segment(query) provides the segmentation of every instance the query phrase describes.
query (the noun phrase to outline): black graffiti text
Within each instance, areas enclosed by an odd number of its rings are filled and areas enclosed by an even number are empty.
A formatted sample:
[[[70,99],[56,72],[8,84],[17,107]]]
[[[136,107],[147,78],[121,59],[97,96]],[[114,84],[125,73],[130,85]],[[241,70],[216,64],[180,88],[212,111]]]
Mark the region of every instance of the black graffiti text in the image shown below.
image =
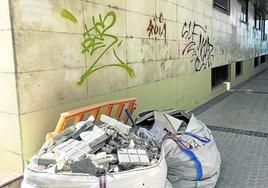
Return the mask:
[[[205,69],[212,66],[212,60],[214,56],[213,54],[214,46],[210,43],[210,39],[208,35],[207,34],[207,27],[202,27],[201,25],[197,24],[194,22],[188,22],[190,23],[185,22],[183,26],[181,35],[183,39],[187,40],[187,43],[182,52],[182,55],[191,54],[193,58],[190,62],[194,62],[196,71],[201,71],[199,70]]]

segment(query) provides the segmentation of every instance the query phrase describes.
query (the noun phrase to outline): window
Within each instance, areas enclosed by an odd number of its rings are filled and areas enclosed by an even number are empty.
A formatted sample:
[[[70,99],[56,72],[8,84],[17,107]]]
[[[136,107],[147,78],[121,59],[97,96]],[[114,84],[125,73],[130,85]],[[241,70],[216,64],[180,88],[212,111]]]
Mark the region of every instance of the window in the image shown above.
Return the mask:
[[[268,20],[264,20],[265,24],[264,22],[265,29],[264,27],[265,35],[266,40],[267,40],[268,26]]]
[[[254,26],[256,29],[260,29],[261,27],[261,14],[259,12],[255,11],[255,15]]]
[[[235,75],[238,76],[242,74],[242,61],[238,61],[240,62],[236,62],[235,67]]]
[[[230,0],[214,0],[213,3],[215,7],[219,8],[219,9],[229,13],[230,5]]]
[[[213,88],[214,87],[228,80],[228,65],[226,65],[217,67],[211,69],[211,82],[212,80],[211,84]]]
[[[241,5],[241,19],[240,17],[241,21],[246,22],[248,22],[248,0],[242,0]]]
[[[264,27],[266,27],[265,23],[265,19],[262,19],[261,35],[262,39],[263,40],[267,40],[266,32],[266,28]]]
[[[260,64],[261,63],[262,64],[266,62],[266,55],[262,55],[261,58]]]
[[[260,56],[254,58],[254,67],[257,67],[259,64],[259,57]]]

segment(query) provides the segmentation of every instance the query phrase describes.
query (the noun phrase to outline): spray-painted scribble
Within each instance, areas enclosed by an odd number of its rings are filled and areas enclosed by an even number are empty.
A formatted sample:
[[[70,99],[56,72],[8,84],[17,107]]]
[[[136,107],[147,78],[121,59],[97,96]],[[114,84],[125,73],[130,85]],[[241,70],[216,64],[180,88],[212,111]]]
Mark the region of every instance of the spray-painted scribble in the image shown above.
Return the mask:
[[[86,24],[85,29],[83,36],[84,36],[84,40],[82,43],[83,50],[82,53],[88,53],[91,57],[97,50],[98,52],[97,57],[90,66],[87,70],[80,78],[80,80],[76,84],[80,85],[93,73],[98,70],[108,67],[118,67],[122,68],[127,72],[130,77],[134,77],[135,75],[134,70],[118,56],[116,49],[122,44],[122,40],[120,40],[114,35],[108,33],[108,30],[112,28],[116,21],[116,15],[114,11],[110,11],[103,18],[100,13],[98,19],[92,16],[93,26],[89,28]],[[109,50],[112,50],[115,58],[119,63],[110,64],[106,65],[103,65],[96,67],[97,64],[100,60]],[[73,15],[69,16],[64,16],[64,17],[70,20],[75,20]],[[68,15],[71,14],[68,10]],[[66,15],[66,10],[64,14]]]
[[[190,150],[195,149],[195,150],[199,150],[203,148],[203,146],[207,145],[210,141],[210,140],[214,139],[212,138],[212,134],[209,130],[209,133],[208,131],[204,131],[204,132],[200,134],[204,134],[203,136],[201,135],[198,136],[193,138],[193,137],[190,136],[190,140],[189,138],[187,139],[186,137],[189,137],[189,135],[187,136],[188,135],[183,135],[181,136],[186,138],[182,139],[180,139],[180,144],[185,148]]]
[[[197,24],[194,22],[188,22],[190,23],[185,22],[183,26],[181,36],[185,39],[189,41],[185,47],[182,52],[182,55],[188,54],[192,54],[193,59],[190,61],[195,63],[195,70],[198,71],[211,67],[212,63],[212,60],[214,56],[213,53],[214,47],[210,42],[209,36],[207,36],[207,27],[202,27],[201,25]]]
[[[62,9],[60,13],[61,16],[70,21],[74,23],[78,23],[78,21],[76,17],[69,11],[66,9]]]
[[[166,43],[166,22],[164,22],[163,15],[164,14],[160,13],[159,17],[155,14],[153,18],[154,19],[150,19],[149,24],[147,28],[148,34],[149,37],[153,36],[157,37],[161,37],[163,36],[165,40]]]

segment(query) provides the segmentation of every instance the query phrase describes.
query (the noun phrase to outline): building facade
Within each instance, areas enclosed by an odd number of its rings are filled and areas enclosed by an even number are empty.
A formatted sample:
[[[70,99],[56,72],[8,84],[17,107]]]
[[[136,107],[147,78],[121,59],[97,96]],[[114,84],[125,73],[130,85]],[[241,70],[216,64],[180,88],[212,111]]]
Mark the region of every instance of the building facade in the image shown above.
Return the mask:
[[[35,153],[45,140],[45,135],[54,129],[61,112],[107,100],[132,96],[138,97],[138,112],[147,109],[162,109],[175,107],[181,109],[192,109],[220,94],[266,68],[266,64],[268,49],[267,39],[265,31],[265,16],[257,9],[254,1],[232,0],[118,0],[111,1],[105,0],[63,0],[59,1],[45,0],[2,0],[0,4],[0,61],[0,85],[2,89],[0,93],[0,158],[2,171],[10,170],[22,172],[24,163],[31,155]],[[124,68],[113,66],[100,69],[88,77],[81,86],[75,85],[80,77],[96,61],[96,67],[112,64],[126,63],[135,73],[135,78],[130,78]],[[62,8],[69,11],[76,17],[77,23],[65,19],[60,15]],[[93,42],[98,37],[102,39],[100,45]],[[91,33],[92,29],[96,32]]]

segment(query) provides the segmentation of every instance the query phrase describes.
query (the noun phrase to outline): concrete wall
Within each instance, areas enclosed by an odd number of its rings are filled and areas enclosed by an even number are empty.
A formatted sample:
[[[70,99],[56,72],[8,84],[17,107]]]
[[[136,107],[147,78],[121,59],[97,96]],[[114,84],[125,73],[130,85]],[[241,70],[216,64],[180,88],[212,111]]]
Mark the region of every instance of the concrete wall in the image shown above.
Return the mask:
[[[17,95],[16,74],[15,75],[16,70],[14,61],[13,44],[12,33],[10,19],[9,4],[8,0],[2,0],[0,3],[0,68],[0,85],[1,89],[0,96],[0,134],[1,132],[0,141],[0,180],[3,175],[9,173],[14,173],[10,171],[22,171],[22,155],[21,140],[19,119]]]
[[[113,1],[103,0],[63,0],[59,1],[43,0],[17,0],[11,2],[15,49],[17,86],[19,106],[19,118],[21,130],[23,158],[27,159],[39,148],[44,140],[46,133],[53,130],[61,112],[102,101],[130,96],[136,96],[138,100],[138,112],[147,108],[160,109],[174,107],[182,109],[190,109],[227,90],[224,84],[211,89],[211,67],[227,64],[232,64],[231,85],[235,85],[266,67],[266,63],[254,69],[252,60],[255,56],[267,53],[267,41],[261,41],[260,31],[253,29],[254,22],[253,18],[254,12],[253,5],[250,3],[249,16],[249,23],[245,24],[240,21],[240,6],[236,0],[232,0],[230,15],[213,8],[213,0],[117,0]],[[136,77],[132,79],[120,68],[108,68],[96,72],[80,87],[74,85],[81,75],[102,52],[97,50],[91,57],[82,53],[81,41],[83,41],[84,25],[92,26],[92,16],[97,17],[100,13],[103,17],[111,10],[115,12],[117,17],[116,22],[108,32],[122,41],[121,47],[116,48],[117,54],[135,70]],[[186,38],[185,34],[190,23],[195,23],[199,25],[196,30],[198,36],[207,41],[203,48],[208,51],[202,62],[204,66],[199,70],[200,64],[196,66],[194,62],[197,58],[191,53],[183,53],[184,49],[192,42],[197,53],[201,53],[197,49],[198,42],[196,37]],[[58,14],[63,7],[69,10],[77,17],[79,24],[74,24],[64,19]],[[108,51],[98,63],[102,65],[117,62],[112,51]],[[238,79],[234,75],[234,63],[238,60],[244,60],[243,73]],[[162,29],[166,24],[166,32],[154,34],[148,31],[151,19],[153,26]],[[161,13],[163,17],[159,20]],[[157,17],[154,23],[155,14]]]

